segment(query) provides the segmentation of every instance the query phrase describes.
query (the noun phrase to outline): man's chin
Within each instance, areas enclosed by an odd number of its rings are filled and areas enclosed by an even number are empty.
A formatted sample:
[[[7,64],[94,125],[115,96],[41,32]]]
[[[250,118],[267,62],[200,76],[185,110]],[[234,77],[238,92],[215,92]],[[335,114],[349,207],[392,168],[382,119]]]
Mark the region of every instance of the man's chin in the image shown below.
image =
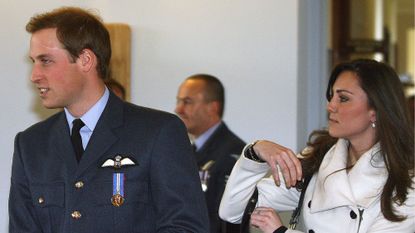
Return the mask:
[[[63,108],[62,106],[55,104],[50,103],[42,102],[43,107],[47,109],[54,109]]]

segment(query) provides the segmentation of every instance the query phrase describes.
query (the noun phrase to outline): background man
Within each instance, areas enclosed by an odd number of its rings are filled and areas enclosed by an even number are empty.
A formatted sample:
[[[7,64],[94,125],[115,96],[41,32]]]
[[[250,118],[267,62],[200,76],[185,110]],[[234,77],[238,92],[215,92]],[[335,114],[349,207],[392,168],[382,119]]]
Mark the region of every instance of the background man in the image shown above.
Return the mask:
[[[123,85],[115,79],[111,78],[107,78],[104,82],[105,82],[105,84],[114,94],[120,98],[125,101],[126,99],[126,91]]]
[[[211,229],[212,233],[224,232],[224,228],[228,228],[227,232],[233,231],[238,232],[238,227],[229,223],[225,223],[218,217],[218,210],[220,202],[226,183],[228,177],[245,144],[241,139],[228,129],[226,125],[222,120],[224,109],[224,88],[222,84],[216,77],[205,74],[198,74],[189,77],[182,83],[178,91],[175,112],[183,121],[192,139],[192,142],[195,148],[195,154],[199,170],[200,177],[205,194],[209,213]]]
[[[78,8],[60,8],[50,12],[34,16],[26,26],[26,30],[31,34],[29,57],[33,62],[31,80],[37,88],[43,105],[47,108],[65,108],[63,111],[42,122],[36,124],[16,135],[9,202],[9,232],[14,233],[37,232],[69,233],[146,232],[208,232],[208,217],[195,163],[184,125],[175,115],[133,105],[122,101],[105,87],[104,80],[107,76],[111,52],[109,35],[99,18],[88,12]]]

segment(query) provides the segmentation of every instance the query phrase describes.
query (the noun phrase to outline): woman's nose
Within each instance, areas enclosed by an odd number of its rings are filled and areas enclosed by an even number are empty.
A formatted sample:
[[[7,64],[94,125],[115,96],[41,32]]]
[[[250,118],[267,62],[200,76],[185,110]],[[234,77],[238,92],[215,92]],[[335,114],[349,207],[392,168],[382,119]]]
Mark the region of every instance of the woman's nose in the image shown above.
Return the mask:
[[[333,100],[333,98],[329,101],[328,102],[326,108],[328,112],[335,112],[337,111],[337,107]]]

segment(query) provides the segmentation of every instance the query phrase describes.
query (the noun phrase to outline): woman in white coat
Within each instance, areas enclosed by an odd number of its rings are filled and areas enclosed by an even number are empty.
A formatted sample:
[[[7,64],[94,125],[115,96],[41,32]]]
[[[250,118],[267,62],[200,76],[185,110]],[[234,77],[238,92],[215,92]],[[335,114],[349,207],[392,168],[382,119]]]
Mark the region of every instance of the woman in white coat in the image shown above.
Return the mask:
[[[386,64],[370,60],[356,60],[349,63],[339,64],[332,72],[326,93],[328,101],[327,107],[329,118],[328,131],[319,131],[311,135],[308,147],[298,156],[290,149],[269,141],[261,140],[246,146],[231,174],[221,203],[219,214],[225,220],[236,223],[241,222],[244,210],[256,187],[258,191],[257,208],[252,212],[250,223],[266,233],[288,232],[331,233],[335,232],[372,233],[388,232],[411,233],[415,232],[414,156],[414,133],[401,83],[395,71]],[[301,192],[295,187],[304,177],[311,178],[305,191],[300,213],[300,221],[304,227],[303,231],[288,229],[283,225],[276,211],[294,210],[298,205]]]

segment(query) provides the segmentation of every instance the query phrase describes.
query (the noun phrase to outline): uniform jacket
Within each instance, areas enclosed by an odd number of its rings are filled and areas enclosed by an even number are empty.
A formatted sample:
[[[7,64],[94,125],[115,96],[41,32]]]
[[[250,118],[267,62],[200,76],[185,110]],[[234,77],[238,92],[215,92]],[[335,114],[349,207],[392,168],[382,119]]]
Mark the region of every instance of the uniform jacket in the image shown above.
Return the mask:
[[[231,131],[228,128],[225,123],[222,122],[212,135],[200,149],[196,153],[197,165],[201,168],[210,161],[214,161],[213,165],[208,170],[209,177],[205,194],[211,225],[211,233],[217,233],[221,232],[221,221],[218,214],[219,204],[228,178],[236,161],[245,145],[243,141]]]
[[[197,167],[192,155],[190,144],[183,124],[176,116],[158,111],[136,106],[125,102],[110,94],[108,102],[96,126],[79,164],[77,163],[70,139],[70,134],[65,114],[61,112],[40,123],[34,125],[16,136],[12,170],[11,185],[9,201],[10,233],[110,233],[195,232],[208,232],[208,218],[206,208],[197,173]],[[113,175],[117,171],[124,174],[124,187],[125,203],[117,208],[110,203],[113,193]],[[136,166],[125,166],[115,171],[114,167],[104,168],[100,166],[108,159],[112,159],[118,154],[135,161]]]
[[[383,160],[379,152],[380,148],[379,143],[362,155],[348,174],[344,169],[346,167],[348,142],[340,138],[337,143],[327,152],[318,172],[312,178],[306,191],[301,213],[301,220],[304,226],[304,232],[327,233],[349,233],[382,232],[411,233],[415,232],[415,195],[413,189],[408,190],[407,201],[401,206],[394,205],[399,214],[407,216],[404,222],[391,222],[385,219],[380,208],[380,196],[388,174]],[[256,182],[259,194],[257,206],[271,207],[279,211],[292,210],[297,206],[300,194],[295,188],[287,189],[283,183],[278,188],[271,177],[265,177],[269,169],[268,165],[264,163],[258,163],[241,156],[230,176],[220,207],[220,213],[221,217],[231,222],[239,222],[250,195],[254,192]],[[298,230],[288,230],[287,233],[302,232]]]

